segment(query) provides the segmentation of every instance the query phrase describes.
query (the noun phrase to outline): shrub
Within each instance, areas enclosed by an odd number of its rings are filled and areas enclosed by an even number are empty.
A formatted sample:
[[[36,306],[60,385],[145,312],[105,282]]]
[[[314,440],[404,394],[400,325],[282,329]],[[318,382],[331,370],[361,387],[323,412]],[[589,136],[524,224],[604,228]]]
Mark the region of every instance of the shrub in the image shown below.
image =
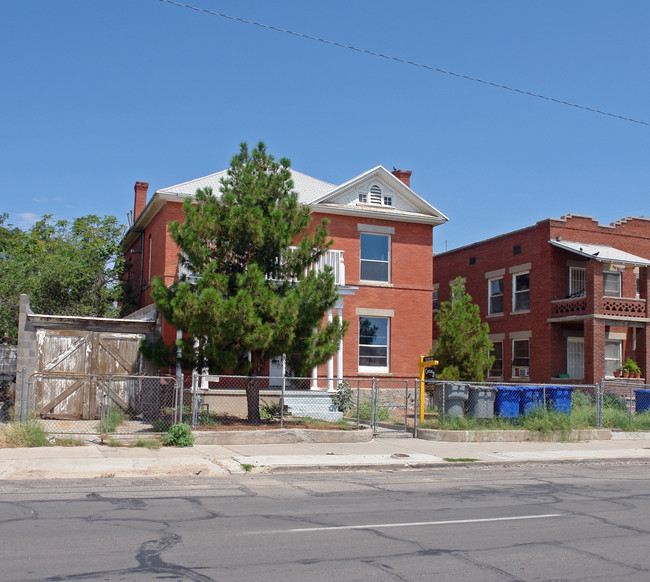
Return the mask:
[[[345,380],[338,383],[335,393],[331,397],[333,404],[337,407],[340,412],[345,413],[352,409],[353,403],[353,392],[347,380]]]
[[[168,446],[185,447],[192,446],[194,442],[194,436],[189,426],[183,423],[178,423],[171,426],[167,434],[163,438],[163,445]]]

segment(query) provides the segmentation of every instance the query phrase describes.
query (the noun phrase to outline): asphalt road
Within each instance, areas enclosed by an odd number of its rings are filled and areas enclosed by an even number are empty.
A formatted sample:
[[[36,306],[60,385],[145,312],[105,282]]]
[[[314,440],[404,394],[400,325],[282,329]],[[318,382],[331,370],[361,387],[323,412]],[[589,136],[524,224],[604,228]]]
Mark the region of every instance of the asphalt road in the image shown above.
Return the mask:
[[[642,461],[497,467],[455,467],[424,471],[249,475],[231,477],[161,480],[119,480],[113,479],[0,482],[0,580],[123,581],[158,580],[216,581],[353,581],[357,580],[516,581],[610,580],[650,581],[650,492],[648,488],[650,466]]]

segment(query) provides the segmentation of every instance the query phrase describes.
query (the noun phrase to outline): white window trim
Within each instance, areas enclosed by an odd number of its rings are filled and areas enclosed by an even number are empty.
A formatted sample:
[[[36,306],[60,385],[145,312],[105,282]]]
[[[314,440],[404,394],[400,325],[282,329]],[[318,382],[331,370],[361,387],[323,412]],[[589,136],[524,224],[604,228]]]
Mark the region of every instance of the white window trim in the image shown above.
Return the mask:
[[[376,236],[385,236],[388,240],[388,257],[386,262],[387,264],[387,280],[362,279],[361,274],[361,268],[363,261],[380,263],[384,263],[384,261],[380,261],[368,259],[363,259],[361,255],[361,237],[359,237],[359,281],[366,284],[391,285],[392,281],[392,238],[391,234],[372,232],[363,231],[359,234],[366,234]]]
[[[605,368],[607,360],[612,360],[618,363],[615,369],[621,366],[623,362],[623,341],[618,339],[609,339],[609,338],[605,340],[605,344],[617,344],[618,348],[618,356],[615,360],[606,356],[607,350],[605,349],[603,354],[604,358]],[[607,377],[614,377],[612,376],[606,376]]]
[[[512,302],[511,306],[513,314],[526,313],[530,311],[530,271],[524,271],[512,272]],[[529,307],[526,309],[516,309],[516,298],[517,294],[516,287],[516,278],[526,274],[529,274],[529,287],[527,291],[529,299]]]
[[[530,362],[531,358],[530,351],[530,345],[531,341],[529,336],[526,338],[513,338],[511,341],[511,378],[530,378]],[[515,342],[520,342],[524,341],[528,342],[528,366],[515,366],[514,362],[515,356]],[[523,374],[515,375],[516,368],[519,369],[523,368],[527,368],[527,374]]]
[[[383,315],[378,315],[360,314],[357,324],[357,329],[359,329],[361,317],[379,317],[387,320],[387,333],[386,358],[387,366],[363,366],[359,364],[361,343],[360,342],[360,337],[357,338],[357,342],[358,352],[357,356],[358,370],[359,373],[375,373],[382,374],[389,373],[390,369],[391,343],[391,316]],[[376,312],[381,311],[390,311],[388,310],[363,310],[366,311],[372,311]]]
[[[503,282],[504,276],[496,276],[488,279],[488,298],[487,315],[503,315],[504,313],[505,303],[502,307],[502,310],[498,312],[492,312],[492,305],[491,298],[492,300],[491,286],[493,281],[502,280]],[[502,290],[501,297],[505,298],[505,288]]]

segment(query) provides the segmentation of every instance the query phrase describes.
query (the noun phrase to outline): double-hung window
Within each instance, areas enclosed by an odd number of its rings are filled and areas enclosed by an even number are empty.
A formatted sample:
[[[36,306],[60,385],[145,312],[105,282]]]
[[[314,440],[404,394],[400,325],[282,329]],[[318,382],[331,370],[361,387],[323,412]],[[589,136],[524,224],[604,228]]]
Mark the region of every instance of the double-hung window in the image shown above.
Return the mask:
[[[530,353],[530,341],[527,339],[518,339],[513,341],[512,345],[513,349],[513,356],[512,360],[513,366],[513,377],[529,377]]]
[[[605,377],[613,377],[615,371],[621,367],[622,355],[622,342],[618,340],[605,340]]]
[[[603,272],[603,295],[610,297],[621,297],[621,274],[618,272],[607,271],[609,272]]]
[[[494,357],[494,360],[492,366],[488,372],[488,377],[493,378],[498,378],[503,376],[503,342],[499,341],[497,342],[493,342],[493,349],[491,350],[489,355]]]
[[[530,292],[530,272],[525,272],[523,273],[518,273],[513,275],[513,312],[521,311],[525,311],[529,310],[530,304],[529,292]]]
[[[360,280],[386,282],[390,282],[390,243],[391,239],[390,235],[362,233],[360,235]]]
[[[369,317],[361,316],[359,319],[359,371],[364,372],[376,372],[380,373],[389,371],[389,346],[390,318],[386,317]]]
[[[502,314],[504,305],[503,300],[503,277],[490,279],[488,282],[488,294],[489,298],[488,311],[488,315]]]

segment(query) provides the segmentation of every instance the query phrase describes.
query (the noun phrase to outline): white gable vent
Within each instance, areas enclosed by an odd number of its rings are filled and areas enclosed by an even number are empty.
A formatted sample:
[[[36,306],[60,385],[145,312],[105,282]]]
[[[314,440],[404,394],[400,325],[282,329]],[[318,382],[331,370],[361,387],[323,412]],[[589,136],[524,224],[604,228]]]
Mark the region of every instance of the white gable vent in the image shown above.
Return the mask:
[[[382,193],[381,188],[377,185],[373,185],[370,189],[369,196],[371,204],[382,205]]]

